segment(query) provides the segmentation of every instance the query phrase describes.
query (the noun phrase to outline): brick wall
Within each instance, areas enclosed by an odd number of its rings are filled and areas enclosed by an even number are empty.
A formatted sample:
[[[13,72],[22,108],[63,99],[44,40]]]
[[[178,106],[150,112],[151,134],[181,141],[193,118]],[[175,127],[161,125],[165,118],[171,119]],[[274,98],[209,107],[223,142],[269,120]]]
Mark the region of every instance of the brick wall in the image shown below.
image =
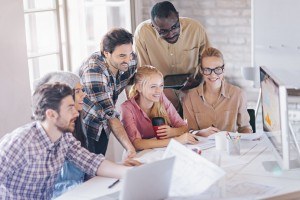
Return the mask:
[[[203,24],[207,31],[208,36],[213,46],[219,49],[223,52],[226,66],[226,76],[228,81],[247,89],[251,89],[251,82],[244,80],[241,74],[241,67],[246,66],[251,66],[251,0],[170,0],[174,5],[178,11],[180,16],[190,17],[198,20]],[[158,0],[136,0],[136,8],[137,24],[142,21],[150,18],[150,11],[152,7],[156,2],[161,2]]]

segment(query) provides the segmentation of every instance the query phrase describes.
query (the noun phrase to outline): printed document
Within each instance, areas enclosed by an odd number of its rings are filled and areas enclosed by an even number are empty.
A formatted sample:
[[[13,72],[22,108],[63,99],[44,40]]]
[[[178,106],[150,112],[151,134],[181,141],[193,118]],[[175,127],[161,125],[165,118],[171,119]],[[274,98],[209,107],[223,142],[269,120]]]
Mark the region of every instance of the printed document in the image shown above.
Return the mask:
[[[175,156],[176,158],[174,166],[169,196],[191,196],[199,194],[203,192],[225,175],[224,170],[219,167],[196,153],[190,150],[172,138],[164,154],[163,158]]]

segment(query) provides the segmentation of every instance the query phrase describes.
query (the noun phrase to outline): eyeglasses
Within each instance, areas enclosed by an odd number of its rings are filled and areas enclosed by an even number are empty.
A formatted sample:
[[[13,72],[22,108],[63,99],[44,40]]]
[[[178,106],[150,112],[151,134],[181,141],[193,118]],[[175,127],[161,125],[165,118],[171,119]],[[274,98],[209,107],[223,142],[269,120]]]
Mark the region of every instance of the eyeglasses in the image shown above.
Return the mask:
[[[201,67],[202,72],[204,75],[208,75],[212,74],[213,71],[216,75],[219,75],[223,73],[224,67],[224,63],[222,66],[218,67],[211,69],[213,68],[205,68]]]
[[[159,35],[163,37],[166,36],[172,31],[179,28],[180,26],[179,18],[178,20],[169,30],[163,29],[161,29],[161,30],[157,28],[152,24],[152,25],[157,31]]]

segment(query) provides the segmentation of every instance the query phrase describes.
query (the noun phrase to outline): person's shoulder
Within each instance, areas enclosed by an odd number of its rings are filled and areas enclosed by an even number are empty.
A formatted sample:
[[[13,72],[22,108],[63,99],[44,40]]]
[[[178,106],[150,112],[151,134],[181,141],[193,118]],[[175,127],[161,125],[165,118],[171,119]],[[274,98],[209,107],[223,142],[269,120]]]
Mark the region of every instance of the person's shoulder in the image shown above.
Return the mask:
[[[31,122],[33,123],[26,124],[22,126],[17,128],[11,132],[4,135],[0,142],[0,146],[4,146],[2,145],[9,146],[13,146],[26,147],[27,145],[32,143],[35,137],[37,137],[37,131],[36,122]]]
[[[135,106],[133,105],[136,104],[134,98],[131,98],[127,100],[121,104],[121,108],[124,109],[130,109],[130,110],[134,109]]]
[[[141,30],[146,29],[152,26],[151,24],[151,20],[149,19],[147,20],[146,20],[142,22],[136,27],[136,31],[140,31]]]
[[[145,34],[155,33],[152,27],[151,21],[149,18],[148,20],[141,22],[136,28],[135,32],[135,36],[138,36],[142,34],[144,35]]]
[[[242,95],[244,91],[243,90],[243,89],[236,85],[234,85],[228,82],[225,82],[226,87],[225,85],[227,92],[228,90],[229,95]]]
[[[97,60],[101,61],[105,61],[104,60],[103,56],[102,56],[100,51],[96,51],[98,52],[95,52],[89,55],[89,56],[85,58],[85,62],[90,61],[99,61]]]
[[[194,88],[187,90],[186,95],[190,96],[197,95],[198,95],[200,90],[201,90],[202,86],[201,88],[201,83],[200,85]]]
[[[102,57],[101,52],[97,51],[99,52],[95,52],[90,55],[85,59],[80,68],[80,73],[84,73],[83,72],[99,70],[101,71],[105,65],[105,60],[103,56]]]

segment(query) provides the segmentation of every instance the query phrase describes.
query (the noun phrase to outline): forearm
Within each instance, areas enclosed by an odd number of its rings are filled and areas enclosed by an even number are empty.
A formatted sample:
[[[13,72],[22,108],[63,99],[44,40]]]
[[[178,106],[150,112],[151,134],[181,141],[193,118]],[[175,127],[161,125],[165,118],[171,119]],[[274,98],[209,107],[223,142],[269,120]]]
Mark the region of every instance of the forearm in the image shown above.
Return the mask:
[[[240,127],[238,130],[239,133],[253,133],[253,132],[252,128],[248,127]]]
[[[127,170],[131,168],[123,165],[119,165],[112,162],[108,160],[104,160],[100,165],[97,170],[97,176],[101,176],[115,178],[122,178],[125,174]]]
[[[134,148],[128,137],[128,136],[123,126],[118,118],[114,118],[109,120],[109,123],[112,131],[115,136],[121,144],[127,151],[130,150],[134,150]]]
[[[188,126],[186,125],[176,128],[172,128],[174,129],[173,137],[174,135],[174,137],[179,136],[186,132],[188,132]]]
[[[171,139],[157,139],[159,140],[153,139],[137,139],[133,141],[133,144],[136,150],[141,150],[154,148],[158,148],[165,147],[169,144],[170,140]]]

